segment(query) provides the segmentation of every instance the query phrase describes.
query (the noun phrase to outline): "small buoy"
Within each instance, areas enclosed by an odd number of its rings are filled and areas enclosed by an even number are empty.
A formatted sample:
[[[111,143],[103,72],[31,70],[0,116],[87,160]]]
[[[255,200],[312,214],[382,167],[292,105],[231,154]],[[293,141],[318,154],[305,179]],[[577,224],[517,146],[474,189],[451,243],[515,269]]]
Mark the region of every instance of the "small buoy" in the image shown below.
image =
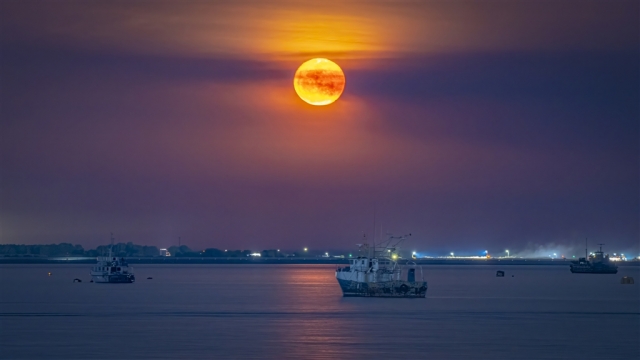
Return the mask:
[[[497,271],[496,276],[497,277],[504,277],[505,274],[504,271]]]
[[[621,280],[621,284],[634,284],[634,280],[633,277],[624,276]]]
[[[73,281],[74,283],[77,282],[79,283],[83,281],[82,280],[77,278],[76,277]]]
[[[514,275],[511,276],[514,277]]]
[[[149,280],[150,280],[153,278],[151,277],[146,278]]]
[[[48,276],[51,276],[51,272],[48,272]]]
[[[93,283],[95,281],[91,280],[90,279],[90,283]]]

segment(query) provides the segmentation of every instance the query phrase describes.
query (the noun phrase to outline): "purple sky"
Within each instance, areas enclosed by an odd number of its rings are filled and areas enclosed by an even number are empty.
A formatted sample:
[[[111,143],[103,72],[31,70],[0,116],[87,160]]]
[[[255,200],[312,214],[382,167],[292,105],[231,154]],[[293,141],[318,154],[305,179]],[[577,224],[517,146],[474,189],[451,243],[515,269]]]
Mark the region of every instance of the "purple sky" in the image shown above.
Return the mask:
[[[585,237],[605,243],[610,250],[639,252],[640,203],[639,144],[639,6],[637,1],[467,2],[345,2],[310,5],[300,1],[236,1],[211,4],[191,2],[2,2],[0,6],[1,40],[0,208],[2,243],[79,243],[89,247],[107,242],[111,231],[117,240],[170,247],[179,237],[192,248],[350,249],[372,228],[374,203],[381,232],[412,233],[411,247],[426,253],[526,250],[557,246],[581,248]],[[298,98],[291,83],[297,66],[308,58],[328,57],[343,67],[348,83],[341,99],[328,107],[312,107]]]

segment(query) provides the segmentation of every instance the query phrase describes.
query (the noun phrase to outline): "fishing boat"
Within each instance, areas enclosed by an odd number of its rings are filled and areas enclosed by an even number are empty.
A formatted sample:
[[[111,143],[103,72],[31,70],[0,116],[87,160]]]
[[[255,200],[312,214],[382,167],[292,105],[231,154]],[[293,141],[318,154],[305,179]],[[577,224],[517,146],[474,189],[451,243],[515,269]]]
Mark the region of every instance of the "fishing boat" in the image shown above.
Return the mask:
[[[120,258],[112,256],[113,238],[112,234],[111,243],[108,256],[104,256],[98,257],[96,266],[92,268],[90,273],[93,282],[98,283],[131,283],[135,282],[135,277],[133,272],[133,268],[129,266],[125,259],[121,257]]]
[[[570,266],[570,270],[572,273],[595,274],[616,274],[618,270],[617,265],[611,263],[608,255],[604,255],[602,248],[602,244],[597,244],[600,246],[599,251],[596,251],[594,255],[588,256],[587,254],[588,250],[585,247],[585,258],[581,258],[577,261],[573,261]]]
[[[397,237],[390,236],[388,240],[383,246],[371,247],[367,244],[359,244],[359,256],[350,260],[349,266],[338,268],[335,275],[345,297],[390,297],[413,298],[426,298],[427,283],[424,279],[422,267],[417,266],[414,262],[400,259],[398,250],[398,246],[408,235]],[[415,280],[419,269],[420,281]]]

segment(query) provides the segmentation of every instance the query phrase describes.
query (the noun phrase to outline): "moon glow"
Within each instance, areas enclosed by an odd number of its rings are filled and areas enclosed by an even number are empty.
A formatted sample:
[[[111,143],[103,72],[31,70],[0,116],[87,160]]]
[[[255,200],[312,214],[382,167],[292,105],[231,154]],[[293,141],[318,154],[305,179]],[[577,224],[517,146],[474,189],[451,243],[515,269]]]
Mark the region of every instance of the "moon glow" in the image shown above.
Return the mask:
[[[335,63],[327,59],[321,58],[316,58],[304,62],[297,70],[294,77],[294,88],[299,97],[304,101],[312,105],[320,106],[330,104],[336,101],[341,95],[345,86],[345,77],[341,68]]]

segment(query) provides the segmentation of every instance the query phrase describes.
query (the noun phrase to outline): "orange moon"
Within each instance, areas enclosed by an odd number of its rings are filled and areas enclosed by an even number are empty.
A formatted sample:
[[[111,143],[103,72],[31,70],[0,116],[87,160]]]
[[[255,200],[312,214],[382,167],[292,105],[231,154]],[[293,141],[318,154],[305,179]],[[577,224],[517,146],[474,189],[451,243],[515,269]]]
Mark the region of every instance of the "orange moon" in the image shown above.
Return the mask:
[[[299,97],[304,101],[312,105],[319,106],[328,105],[336,101],[341,95],[344,89],[346,81],[345,76],[342,70],[336,63],[324,58],[316,58],[304,62],[297,70],[294,77],[294,88]]]

